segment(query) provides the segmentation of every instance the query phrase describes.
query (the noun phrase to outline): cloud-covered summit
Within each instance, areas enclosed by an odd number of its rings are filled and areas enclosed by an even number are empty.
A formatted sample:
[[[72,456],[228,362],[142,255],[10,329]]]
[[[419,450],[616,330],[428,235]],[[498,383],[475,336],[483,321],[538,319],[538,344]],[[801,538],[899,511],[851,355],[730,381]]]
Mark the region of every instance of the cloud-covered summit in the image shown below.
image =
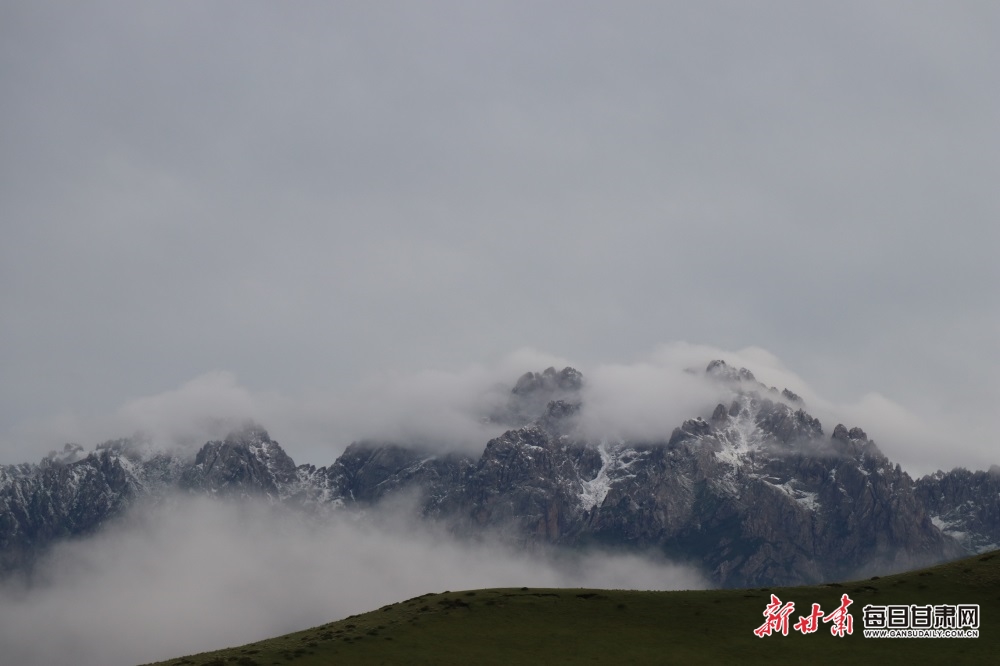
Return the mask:
[[[251,390],[231,372],[208,373],[161,393],[129,400],[108,415],[67,414],[22,428],[4,450],[7,464],[33,460],[70,442],[89,450],[97,442],[129,436],[161,451],[181,446],[192,455],[205,441],[224,438],[228,432],[251,420],[265,425],[297,461],[323,464],[356,440],[418,443],[439,450],[478,452],[486,441],[507,428],[540,415],[548,401],[561,399],[581,406],[576,424],[591,439],[611,438],[656,440],[693,415],[708,418],[716,404],[728,401],[734,385],[716,380],[746,371],[755,386],[795,405],[799,401],[828,428],[838,423],[862,424],[888,455],[915,476],[959,465],[980,470],[995,462],[990,448],[979,445],[977,422],[942,420],[938,412],[915,412],[877,392],[869,392],[840,403],[826,396],[774,355],[759,348],[728,350],[702,345],[671,342],[632,362],[583,363],[530,349],[514,351],[494,363],[469,365],[455,370],[428,370],[412,373],[375,373],[349,391],[290,394]],[[705,372],[714,360],[724,362]]]

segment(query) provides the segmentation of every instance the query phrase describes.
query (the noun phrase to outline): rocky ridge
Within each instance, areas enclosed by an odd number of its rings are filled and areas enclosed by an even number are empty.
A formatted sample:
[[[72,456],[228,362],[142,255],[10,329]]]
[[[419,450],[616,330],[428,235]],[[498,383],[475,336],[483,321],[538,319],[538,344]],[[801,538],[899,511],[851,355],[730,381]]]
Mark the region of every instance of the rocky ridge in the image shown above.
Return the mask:
[[[258,498],[315,512],[362,510],[398,493],[414,494],[424,518],[444,523],[456,533],[470,535],[488,529],[520,544],[656,551],[698,566],[718,585],[731,586],[814,583],[938,562],[1000,542],[1000,468],[983,473],[957,470],[915,480],[891,463],[861,429],[837,425],[828,437],[796,394],[760,384],[750,371],[713,360],[704,371],[728,398],[655,441],[591,441],[577,427],[584,378],[573,368],[524,374],[512,389],[507,405],[487,418],[509,429],[487,442],[481,455],[440,454],[392,442],[357,442],[329,466],[297,465],[261,427],[249,426],[203,446],[193,458],[147,453],[129,439],[106,443],[88,455],[73,445],[35,465],[0,466],[0,570],[21,569],[57,540],[90,534],[139,500],[179,492]]]

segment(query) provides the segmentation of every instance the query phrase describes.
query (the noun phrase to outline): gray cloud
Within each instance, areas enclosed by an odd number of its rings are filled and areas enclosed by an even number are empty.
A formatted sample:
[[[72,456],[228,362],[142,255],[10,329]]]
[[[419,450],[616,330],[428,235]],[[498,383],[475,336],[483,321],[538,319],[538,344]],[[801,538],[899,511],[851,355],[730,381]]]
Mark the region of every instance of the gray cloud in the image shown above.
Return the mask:
[[[253,411],[280,437],[338,448],[343,437],[322,434],[335,416],[347,412],[346,435],[378,418],[361,396],[403,391],[391,377],[425,377],[427,394],[439,389],[429,368],[462,377],[477,363],[490,370],[513,348],[547,349],[614,381],[614,364],[639,367],[664,342],[683,340],[720,349],[766,348],[835,405],[858,407],[858,421],[885,422],[895,434],[873,437],[921,465],[986,462],[1000,389],[998,262],[1000,91],[990,84],[1000,66],[1000,8],[980,3],[710,3],[695,4],[516,2],[487,7],[444,1],[425,6],[303,2],[288,8],[267,3],[99,2],[69,8],[42,1],[0,7],[0,313],[0,460],[19,462],[27,451],[90,438],[107,416],[140,397],[218,389],[223,413]],[[458,441],[471,436],[461,412],[443,416]],[[903,412],[922,427],[891,428]],[[52,430],[68,433],[57,441],[35,439]],[[432,428],[411,413],[410,430]],[[140,401],[131,410],[168,408]],[[441,385],[446,396],[462,382]]]
[[[250,390],[230,372],[206,373],[162,393],[131,399],[107,415],[65,414],[23,425],[15,440],[26,444],[7,447],[10,457],[35,458],[64,441],[94,443],[133,434],[159,449],[195,449],[208,440],[221,438],[248,420],[266,425],[298,461],[327,465],[353,440],[372,439],[480,453],[488,439],[501,433],[504,427],[484,420],[506,404],[513,383],[524,371],[569,363],[565,359],[526,348],[510,353],[492,365],[474,365],[452,371],[430,370],[411,373],[387,372],[370,374],[361,383],[344,392],[316,392],[291,395]]]
[[[377,373],[347,391],[291,394],[252,391],[230,372],[207,373],[162,393],[130,400],[106,416],[63,415],[25,425],[16,439],[27,444],[6,448],[12,463],[33,460],[71,440],[87,446],[134,433],[156,448],[193,452],[209,439],[218,439],[248,420],[263,424],[297,462],[328,466],[351,442],[363,439],[394,442],[479,455],[489,439],[502,433],[506,426],[485,419],[506,404],[514,381],[524,372],[573,365],[585,374],[578,434],[591,440],[627,438],[660,441],[687,418],[709,417],[715,404],[732,400],[731,390],[705,378],[703,371],[710,360],[723,359],[735,367],[748,367],[765,386],[790,389],[804,398],[806,411],[820,419],[828,436],[837,423],[862,427],[892,460],[915,476],[959,466],[982,470],[998,462],[983,420],[955,420],[950,412],[916,411],[879,392],[869,391],[840,401],[820,391],[769,351],[756,347],[734,350],[684,343],[664,344],[634,361],[584,364],[528,348],[509,353],[493,364],[476,364],[453,370]]]
[[[164,506],[138,508],[118,524],[87,540],[62,544],[47,558],[30,586],[8,582],[0,590],[0,635],[5,659],[25,666],[62,663],[105,665],[141,663],[249,642],[326,622],[428,592],[502,586],[560,586],[629,589],[698,589],[706,584],[694,570],[643,556],[591,553],[568,561],[518,553],[488,540],[470,545],[431,530],[415,531],[402,506],[384,508],[382,514],[364,522],[337,516],[321,524],[252,503],[238,506],[208,499],[174,498]]]

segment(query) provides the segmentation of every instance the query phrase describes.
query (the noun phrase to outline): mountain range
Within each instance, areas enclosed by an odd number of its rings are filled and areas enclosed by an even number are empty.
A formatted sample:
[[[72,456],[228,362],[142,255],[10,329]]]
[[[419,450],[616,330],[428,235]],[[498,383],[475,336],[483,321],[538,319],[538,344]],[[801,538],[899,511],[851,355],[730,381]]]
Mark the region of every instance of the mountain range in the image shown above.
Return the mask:
[[[27,571],[58,541],[91,535],[141,501],[158,501],[176,492],[263,500],[322,518],[330,512],[363,512],[390,498],[404,495],[415,500],[420,516],[470,538],[487,531],[524,548],[600,549],[652,553],[697,566],[713,584],[725,587],[811,584],[920,567],[991,549],[1000,544],[1000,467],[974,472],[959,468],[914,480],[881,452],[861,428],[837,424],[828,435],[797,394],[759,383],[751,371],[714,360],[702,371],[725,398],[655,439],[642,440],[590,438],[581,426],[583,375],[571,367],[526,373],[511,387],[506,404],[481,418],[506,430],[485,443],[481,454],[448,453],[404,442],[359,441],[351,444],[330,466],[298,465],[262,427],[248,424],[220,440],[207,442],[195,453],[153,451],[132,438],[109,441],[89,452],[71,443],[37,463],[0,466],[0,573]]]

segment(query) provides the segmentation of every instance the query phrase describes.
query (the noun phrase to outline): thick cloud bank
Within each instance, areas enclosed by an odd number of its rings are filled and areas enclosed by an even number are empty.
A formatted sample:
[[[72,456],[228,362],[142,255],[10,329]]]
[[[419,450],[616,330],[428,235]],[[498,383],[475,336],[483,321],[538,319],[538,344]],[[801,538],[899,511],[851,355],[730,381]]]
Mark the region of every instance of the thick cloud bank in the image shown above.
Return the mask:
[[[385,509],[361,522],[342,515],[317,524],[298,516],[256,504],[233,505],[210,499],[175,498],[161,506],[137,509],[111,529],[94,537],[60,546],[41,566],[31,584],[8,582],[0,591],[0,639],[4,662],[24,666],[62,664],[109,666],[135,664],[239,644],[312,626],[428,592],[502,586],[549,586],[654,589],[690,589],[706,587],[703,579],[691,569],[636,555],[587,554],[571,560],[518,553],[492,542],[465,543],[433,530],[419,532],[407,527],[406,508]]]
[[[915,476],[958,466],[984,469],[997,462],[984,421],[959,418],[955,415],[910,408],[874,390],[841,401],[827,398],[769,351],[756,347],[734,350],[677,342],[660,346],[644,356],[625,362],[582,363],[531,349],[520,349],[491,364],[469,365],[459,369],[371,375],[352,390],[341,393],[311,393],[294,396],[248,389],[230,372],[206,373],[172,390],[130,400],[109,417],[63,417],[41,422],[19,434],[19,441],[37,443],[36,447],[5,446],[8,463],[31,461],[69,441],[90,445],[137,432],[161,447],[185,446],[191,450],[249,420],[263,424],[298,463],[329,464],[353,441],[364,439],[401,442],[478,455],[490,438],[499,435],[504,428],[483,418],[504,404],[516,379],[524,372],[573,365],[583,372],[581,431],[591,438],[662,439],[687,418],[709,415],[717,402],[728,400],[728,393],[703,375],[704,368],[711,359],[724,359],[731,366],[749,368],[764,385],[790,389],[805,399],[805,410],[820,419],[828,435],[837,423],[862,427],[889,457]]]

